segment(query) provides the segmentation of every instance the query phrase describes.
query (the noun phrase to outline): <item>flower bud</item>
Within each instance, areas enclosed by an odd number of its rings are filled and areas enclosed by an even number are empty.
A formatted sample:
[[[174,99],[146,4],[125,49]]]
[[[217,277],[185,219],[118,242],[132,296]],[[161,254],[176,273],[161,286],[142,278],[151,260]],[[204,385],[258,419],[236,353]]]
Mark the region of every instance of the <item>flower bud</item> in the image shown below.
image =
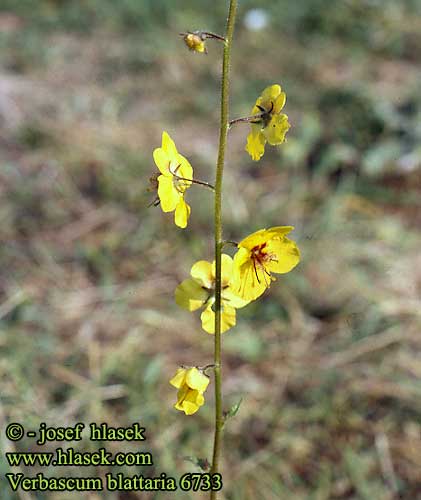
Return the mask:
[[[206,35],[203,32],[197,31],[193,32],[189,32],[179,34],[184,37],[183,39],[189,50],[196,52],[203,53],[207,53],[207,50],[205,44]]]

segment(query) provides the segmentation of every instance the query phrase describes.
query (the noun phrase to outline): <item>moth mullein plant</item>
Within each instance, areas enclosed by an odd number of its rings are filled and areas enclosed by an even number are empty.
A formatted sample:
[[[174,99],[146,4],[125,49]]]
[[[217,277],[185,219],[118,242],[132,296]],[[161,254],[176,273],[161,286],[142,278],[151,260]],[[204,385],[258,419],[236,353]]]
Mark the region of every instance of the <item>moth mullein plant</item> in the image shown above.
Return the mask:
[[[194,179],[193,170],[187,159],[178,152],[174,142],[165,131],[162,135],[162,146],[154,150],[153,157],[160,173],[150,179],[157,189],[157,197],[153,204],[160,205],[164,212],[175,212],[174,221],[178,227],[183,228],[187,226],[191,211],[184,198],[187,190],[195,185],[211,188],[214,196],[214,261],[200,260],[192,265],[190,275],[175,288],[175,301],[179,306],[191,312],[202,310],[200,315],[202,330],[213,335],[214,349],[214,360],[204,368],[197,366],[179,368],[169,383],[178,390],[175,408],[187,415],[194,415],[204,404],[204,394],[210,382],[206,370],[212,370],[215,390],[215,409],[213,451],[210,473],[219,473],[222,436],[222,429],[227,418],[235,413],[223,409],[222,394],[222,355],[221,334],[235,327],[237,311],[264,294],[276,279],[274,275],[287,273],[296,267],[300,260],[300,252],[295,242],[289,238],[293,226],[277,226],[252,232],[238,243],[223,239],[222,228],[222,182],[228,131],[234,124],[244,122],[252,127],[247,139],[246,150],[255,162],[263,156],[266,143],[275,146],[282,144],[290,127],[287,115],[282,113],[286,100],[286,95],[279,84],[273,84],[264,89],[251,110],[251,116],[229,120],[229,76],[231,51],[237,6],[237,0],[230,0],[226,33],[224,37],[210,32],[198,31],[182,33],[185,44],[190,50],[201,53],[208,53],[204,41],[210,38],[223,44],[222,76],[221,83],[219,145],[214,184]],[[236,247],[233,257],[222,251],[228,244]],[[210,491],[210,499],[217,499],[217,491]]]

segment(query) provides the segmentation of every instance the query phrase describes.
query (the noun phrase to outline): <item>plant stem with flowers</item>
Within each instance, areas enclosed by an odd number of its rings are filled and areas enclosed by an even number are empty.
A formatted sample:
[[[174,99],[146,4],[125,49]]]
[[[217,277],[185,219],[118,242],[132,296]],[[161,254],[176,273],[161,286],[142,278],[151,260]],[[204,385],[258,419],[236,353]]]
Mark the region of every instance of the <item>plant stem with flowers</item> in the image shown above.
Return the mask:
[[[226,147],[229,124],[229,96],[231,48],[233,37],[237,5],[237,0],[231,0],[229,10],[226,38],[224,43],[222,73],[219,147],[216,171],[214,210],[215,262],[216,266],[215,285],[215,326],[214,351],[215,403],[215,429],[211,472],[216,474],[219,470],[219,461],[223,427],[222,400],[222,372],[221,349],[221,258],[223,242],[222,235],[222,186]],[[212,491],[211,498],[216,498],[216,492]]]
[[[188,189],[194,185],[210,188],[214,193],[214,262],[198,261],[191,268],[191,276],[176,287],[175,300],[180,307],[192,311],[202,308],[201,319],[203,331],[214,335],[214,362],[205,366],[180,367],[170,382],[178,391],[175,408],[189,415],[195,414],[204,403],[204,394],[210,381],[206,371],[213,368],[215,388],[215,420],[212,462],[210,468],[211,499],[216,500],[218,491],[222,485],[219,474],[223,426],[227,418],[238,411],[239,403],[224,414],[222,396],[222,334],[236,325],[236,311],[262,295],[276,278],[272,274],[283,274],[292,270],[300,261],[300,253],[296,244],[286,236],[293,230],[293,226],[277,226],[256,231],[237,243],[223,239],[222,214],[222,187],[228,129],[234,124],[249,123],[251,127],[245,148],[254,162],[263,156],[266,143],[274,146],[282,144],[290,126],[287,115],[281,112],[285,104],[286,96],[278,83],[267,87],[257,99],[248,117],[229,120],[230,59],[237,6],[237,0],[230,0],[225,37],[206,31],[181,33],[189,50],[203,54],[207,54],[206,39],[213,39],[223,43],[219,144],[215,184],[195,179],[193,175],[193,169],[188,160],[178,152],[174,142],[166,131],[162,135],[162,145],[154,151],[153,156],[160,173],[151,177],[152,186],[158,193],[152,205],[161,205],[163,212],[174,212],[175,225],[183,229],[187,227],[191,209],[184,199]],[[233,245],[238,249],[233,258],[222,252],[224,245]],[[206,460],[198,460],[198,464],[205,470],[209,470]]]

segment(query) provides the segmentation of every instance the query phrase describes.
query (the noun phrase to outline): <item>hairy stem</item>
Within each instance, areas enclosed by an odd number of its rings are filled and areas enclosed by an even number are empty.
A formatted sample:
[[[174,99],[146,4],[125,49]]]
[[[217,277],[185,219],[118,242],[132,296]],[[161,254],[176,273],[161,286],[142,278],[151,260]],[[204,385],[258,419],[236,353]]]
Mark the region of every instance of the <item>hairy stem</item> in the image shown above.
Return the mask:
[[[237,0],[230,0],[230,4],[224,45],[221,90],[221,103],[219,149],[216,170],[214,219],[216,276],[215,281],[215,330],[214,341],[215,407],[215,428],[212,467],[211,472],[218,474],[221,445],[223,421],[222,406],[222,393],[221,388],[222,384],[221,361],[221,256],[223,243],[222,236],[222,216],[221,212],[223,172],[227,139],[227,133],[229,125],[229,81],[230,57],[237,5]],[[213,500],[217,499],[217,492],[212,490],[210,498]]]

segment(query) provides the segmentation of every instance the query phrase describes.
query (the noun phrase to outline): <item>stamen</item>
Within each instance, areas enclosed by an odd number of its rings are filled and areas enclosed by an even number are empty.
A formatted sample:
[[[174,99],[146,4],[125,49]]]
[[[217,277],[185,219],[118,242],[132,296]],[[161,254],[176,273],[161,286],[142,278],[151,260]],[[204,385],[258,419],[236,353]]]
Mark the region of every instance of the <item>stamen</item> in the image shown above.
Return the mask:
[[[253,264],[256,277],[257,280],[260,285],[260,280],[257,273],[256,264],[256,259],[253,259]]]
[[[264,264],[263,265],[260,261],[259,264],[261,268],[263,271],[263,275],[266,287],[268,288],[270,285],[270,280],[268,284],[267,277],[267,276],[271,277],[270,273],[266,270]]]

